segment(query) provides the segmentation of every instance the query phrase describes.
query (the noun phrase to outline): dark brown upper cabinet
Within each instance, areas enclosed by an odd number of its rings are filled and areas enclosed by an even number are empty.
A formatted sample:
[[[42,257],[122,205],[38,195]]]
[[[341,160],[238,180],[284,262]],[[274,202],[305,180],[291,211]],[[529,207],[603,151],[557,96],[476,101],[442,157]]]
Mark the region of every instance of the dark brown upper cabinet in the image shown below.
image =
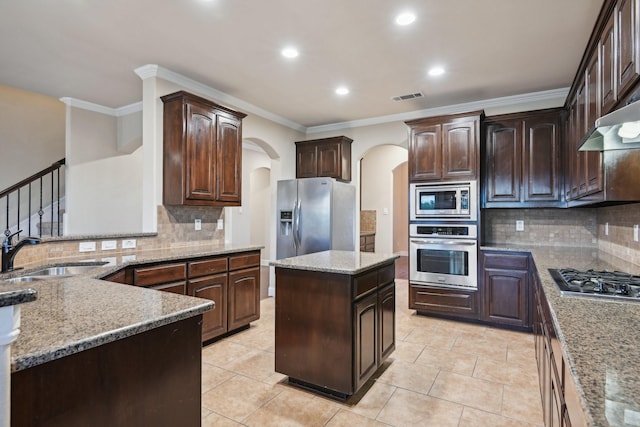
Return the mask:
[[[562,108],[486,117],[486,135],[483,154],[485,168],[483,188],[483,202],[485,208],[532,207],[559,207],[562,201],[560,169],[561,122]]]
[[[353,140],[345,136],[334,137],[296,142],[296,178],[323,177],[330,177],[342,181],[351,182],[351,144]]]
[[[480,123],[483,112],[479,111],[469,113],[454,115],[424,118],[405,122],[409,128],[409,182],[434,181],[450,181],[472,179],[477,179],[479,168],[479,147]]]
[[[182,91],[161,97],[164,104],[163,127],[163,204],[170,205],[229,206],[239,206],[241,202],[242,120],[247,115],[232,110],[186,92]]]
[[[618,98],[624,97],[637,81],[640,74],[640,47],[638,46],[640,30],[638,20],[638,8],[639,0],[618,0],[615,8],[616,38],[617,54],[615,55],[616,61],[616,78]]]

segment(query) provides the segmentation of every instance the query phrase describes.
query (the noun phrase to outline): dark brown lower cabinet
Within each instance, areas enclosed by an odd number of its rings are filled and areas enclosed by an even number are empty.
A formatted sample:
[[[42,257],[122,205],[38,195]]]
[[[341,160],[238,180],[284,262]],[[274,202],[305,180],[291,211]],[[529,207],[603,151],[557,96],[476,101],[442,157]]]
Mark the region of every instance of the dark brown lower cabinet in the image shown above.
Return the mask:
[[[92,426],[98,427],[125,426],[201,426],[201,316],[199,315],[125,338],[19,371],[11,374],[11,425],[24,427],[47,426],[55,427]]]
[[[486,251],[480,251],[480,264],[483,277],[481,286],[483,297],[483,320],[489,323],[525,328],[531,328],[530,313],[531,290],[529,284],[529,265],[530,253],[524,253]]]
[[[533,311],[533,327],[535,347],[538,369],[544,423],[545,427],[566,427],[586,425],[585,415],[582,409],[582,404],[575,382],[564,357],[543,289],[538,281],[537,274],[532,274],[532,282],[534,306]]]
[[[393,259],[390,264],[379,265],[356,275],[300,270],[276,267],[275,370],[289,377],[290,381],[339,398],[345,398],[353,394],[365,384],[395,349],[395,265]]]
[[[214,308],[203,314],[202,341],[208,341],[246,326],[260,317],[260,250],[216,256],[187,259],[180,261],[158,262],[127,267],[102,278],[106,280],[207,299],[215,303]]]
[[[430,314],[443,315],[449,317],[472,319],[477,319],[479,315],[478,302],[478,292],[448,288],[441,288],[410,283],[409,288],[409,308],[414,309],[420,314]]]

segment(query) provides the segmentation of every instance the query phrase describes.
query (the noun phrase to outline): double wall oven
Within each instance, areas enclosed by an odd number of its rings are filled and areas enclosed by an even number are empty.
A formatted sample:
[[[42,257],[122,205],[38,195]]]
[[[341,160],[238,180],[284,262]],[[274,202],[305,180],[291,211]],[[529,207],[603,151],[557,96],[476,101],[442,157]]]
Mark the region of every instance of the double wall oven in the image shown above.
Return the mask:
[[[478,238],[477,215],[477,183],[473,181],[426,184],[410,184],[410,225],[409,233],[410,265],[410,283],[471,290],[477,289],[477,268]]]

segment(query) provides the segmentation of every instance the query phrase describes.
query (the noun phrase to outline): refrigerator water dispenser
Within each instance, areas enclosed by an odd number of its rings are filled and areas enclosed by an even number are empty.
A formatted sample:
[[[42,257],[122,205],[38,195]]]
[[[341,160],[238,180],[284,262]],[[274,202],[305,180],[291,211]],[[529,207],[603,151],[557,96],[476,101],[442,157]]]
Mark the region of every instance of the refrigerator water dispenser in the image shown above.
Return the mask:
[[[289,210],[280,210],[280,235],[287,236],[292,235],[293,215],[293,211]]]

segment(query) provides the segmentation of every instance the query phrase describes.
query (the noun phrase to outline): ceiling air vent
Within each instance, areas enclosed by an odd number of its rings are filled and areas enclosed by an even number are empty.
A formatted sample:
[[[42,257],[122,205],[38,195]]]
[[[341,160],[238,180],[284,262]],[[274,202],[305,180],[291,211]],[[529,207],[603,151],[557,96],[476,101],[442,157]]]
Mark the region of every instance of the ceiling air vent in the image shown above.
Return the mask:
[[[414,93],[397,96],[392,97],[392,100],[398,102],[398,101],[402,101],[424,97],[424,94],[421,92],[418,92]]]

